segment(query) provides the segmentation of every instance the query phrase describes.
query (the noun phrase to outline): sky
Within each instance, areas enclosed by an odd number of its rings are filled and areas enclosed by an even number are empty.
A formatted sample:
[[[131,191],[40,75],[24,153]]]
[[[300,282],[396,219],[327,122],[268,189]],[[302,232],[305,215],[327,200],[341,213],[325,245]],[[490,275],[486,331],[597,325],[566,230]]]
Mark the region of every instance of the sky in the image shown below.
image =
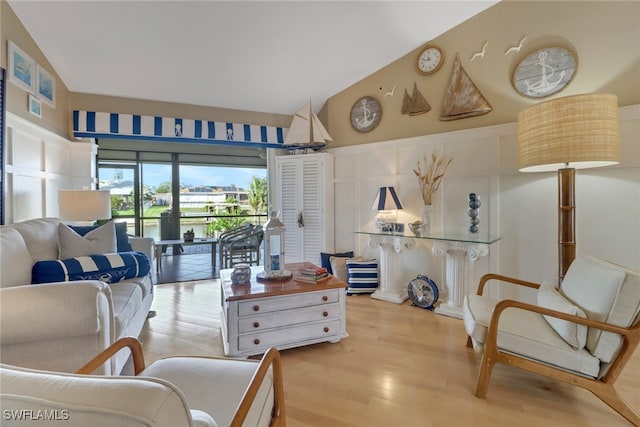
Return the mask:
[[[234,185],[246,189],[250,188],[250,183],[253,176],[262,177],[266,177],[267,170],[256,168],[226,167],[200,166],[183,165],[180,168],[180,183],[192,186],[202,185],[213,186],[225,186]],[[143,166],[143,184],[147,185],[151,187],[156,187],[160,184],[171,180],[171,166],[168,164],[155,164],[145,163]],[[119,170],[123,174],[122,179],[123,181],[133,180],[133,172],[128,170]],[[101,180],[111,180],[116,179],[107,173],[100,176]]]

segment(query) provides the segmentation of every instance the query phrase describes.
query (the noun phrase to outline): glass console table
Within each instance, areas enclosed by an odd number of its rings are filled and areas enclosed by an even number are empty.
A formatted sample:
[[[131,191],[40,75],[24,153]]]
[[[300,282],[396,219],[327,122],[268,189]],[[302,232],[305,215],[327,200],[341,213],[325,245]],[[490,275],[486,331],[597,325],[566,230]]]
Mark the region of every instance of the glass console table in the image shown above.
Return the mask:
[[[402,281],[402,273],[398,260],[398,255],[405,249],[414,249],[416,240],[422,239],[433,241],[432,253],[436,256],[446,256],[445,285],[446,302],[442,302],[435,308],[437,313],[462,319],[462,306],[464,295],[469,291],[467,281],[468,271],[470,264],[479,258],[488,254],[490,245],[500,240],[501,237],[484,234],[472,234],[436,233],[418,236],[407,233],[390,233],[375,231],[357,231],[356,234],[368,235],[368,245],[373,248],[378,247],[380,256],[380,287],[371,297],[395,303],[402,303],[408,298],[407,290]]]

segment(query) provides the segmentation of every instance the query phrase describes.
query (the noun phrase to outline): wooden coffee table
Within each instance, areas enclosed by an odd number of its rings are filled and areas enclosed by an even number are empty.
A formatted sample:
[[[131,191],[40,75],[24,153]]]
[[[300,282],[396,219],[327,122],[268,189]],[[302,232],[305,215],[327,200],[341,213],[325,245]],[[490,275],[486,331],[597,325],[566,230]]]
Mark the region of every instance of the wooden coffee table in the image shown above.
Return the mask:
[[[220,274],[222,286],[221,298],[222,312],[221,326],[225,354],[229,356],[249,356],[264,353],[269,347],[275,347],[279,350],[328,341],[335,344],[347,336],[345,314],[345,293],[346,283],[334,277],[319,284],[313,284],[295,281],[295,277],[301,269],[314,265],[310,263],[285,264],[285,268],[293,273],[293,278],[279,281],[257,281],[256,274],[263,271],[263,266],[252,266],[251,285],[231,285],[231,269],[222,270]]]

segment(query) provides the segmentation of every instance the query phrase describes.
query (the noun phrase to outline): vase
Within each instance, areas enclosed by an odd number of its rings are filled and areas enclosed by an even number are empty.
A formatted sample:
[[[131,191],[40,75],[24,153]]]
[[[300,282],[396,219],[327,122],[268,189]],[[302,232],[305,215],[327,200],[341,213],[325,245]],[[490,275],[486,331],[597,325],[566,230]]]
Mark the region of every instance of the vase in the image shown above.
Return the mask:
[[[422,221],[424,225],[423,233],[426,235],[430,235],[432,233],[433,227],[434,210],[432,205],[423,205]]]
[[[469,231],[471,234],[475,234],[479,233],[479,225],[480,221],[479,216],[479,209],[481,205],[479,196],[475,193],[470,193],[468,196],[468,203],[469,207],[468,214],[470,221]]]

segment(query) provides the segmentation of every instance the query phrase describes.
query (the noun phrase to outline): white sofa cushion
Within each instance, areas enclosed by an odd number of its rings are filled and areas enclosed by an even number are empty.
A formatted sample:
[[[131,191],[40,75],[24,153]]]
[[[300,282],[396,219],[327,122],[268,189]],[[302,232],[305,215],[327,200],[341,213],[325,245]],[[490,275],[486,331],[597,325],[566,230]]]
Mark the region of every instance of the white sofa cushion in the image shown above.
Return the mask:
[[[116,425],[120,427],[139,426],[174,427],[190,427],[190,413],[183,394],[171,384],[159,379],[151,378],[106,376],[82,376],[26,369],[0,364],[2,383],[1,405],[3,409],[57,410],[62,417],[65,412],[69,418],[60,425],[79,426]]]
[[[329,259],[332,270],[334,276],[344,282],[348,282],[349,278],[348,273],[346,262],[349,261],[361,261],[364,259],[361,257],[352,257],[354,258],[332,256]]]
[[[32,259],[25,242],[20,233],[15,229],[8,227],[0,227],[0,287],[5,288],[17,286],[27,285],[31,283],[31,271]]]
[[[584,310],[588,318],[619,326],[626,327],[636,324],[639,318],[640,296],[640,277],[638,273],[598,258],[581,256],[572,263],[561,285],[561,293]],[[602,331],[595,328],[589,328],[586,347],[595,356],[606,363],[610,362],[618,351],[622,343],[622,338],[617,334]]]
[[[67,259],[77,257],[99,254],[114,253],[117,251],[115,228],[113,221],[109,222],[89,232],[82,236],[65,224],[60,223],[58,229],[59,259]]]
[[[547,283],[544,281],[538,289],[537,296],[537,300],[538,306],[550,309],[575,316],[586,318],[586,315],[582,309],[573,304]],[[555,331],[570,345],[577,350],[581,349],[585,346],[587,338],[587,326],[568,321],[551,316],[543,315],[544,318]]]
[[[33,262],[44,260],[58,259],[58,225],[61,221],[56,218],[42,218],[38,219],[33,219],[26,221],[13,224],[9,226],[17,230],[22,236],[31,255]]]

